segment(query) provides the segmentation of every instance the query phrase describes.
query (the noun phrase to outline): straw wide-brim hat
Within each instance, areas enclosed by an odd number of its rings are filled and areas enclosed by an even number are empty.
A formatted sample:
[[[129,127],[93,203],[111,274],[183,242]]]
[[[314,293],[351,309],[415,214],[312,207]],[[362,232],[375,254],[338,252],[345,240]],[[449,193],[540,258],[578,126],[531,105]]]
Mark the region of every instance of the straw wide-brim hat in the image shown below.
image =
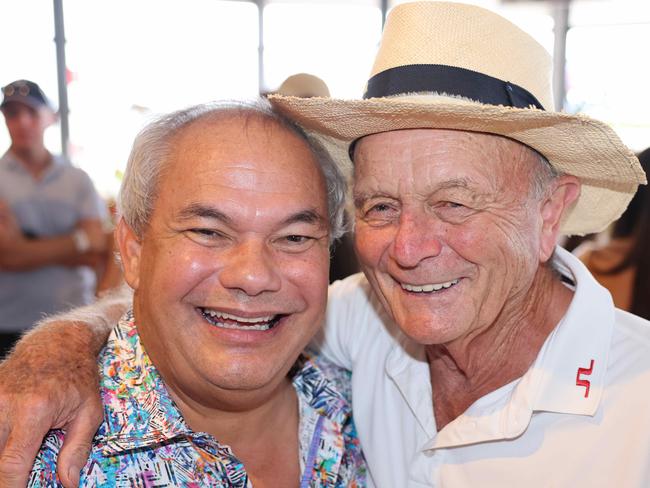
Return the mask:
[[[495,13],[477,6],[443,2],[416,2],[397,5],[388,16],[380,45],[363,100],[349,100],[271,96],[271,102],[277,110],[297,123],[322,143],[339,164],[351,165],[349,146],[362,136],[389,131],[414,128],[452,129],[496,134],[521,142],[542,154],[559,172],[577,176],[582,182],[581,196],[565,216],[561,229],[563,234],[585,234],[603,230],[624,211],[639,185],[646,182],[645,175],[637,159],[608,125],[582,115],[572,115],[554,111],[552,91],[552,61],[547,51],[531,37],[513,24]]]

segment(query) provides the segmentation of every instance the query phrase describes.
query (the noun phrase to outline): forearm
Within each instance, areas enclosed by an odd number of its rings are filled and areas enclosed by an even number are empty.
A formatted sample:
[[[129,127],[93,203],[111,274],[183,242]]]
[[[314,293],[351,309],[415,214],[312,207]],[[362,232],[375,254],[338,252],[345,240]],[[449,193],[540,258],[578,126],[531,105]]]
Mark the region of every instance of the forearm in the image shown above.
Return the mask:
[[[79,221],[74,231],[68,234],[52,237],[47,237],[32,239],[23,238],[19,235],[13,239],[0,235],[0,268],[15,271],[24,271],[50,265],[70,265],[78,262],[82,263],[92,257],[94,253],[104,253],[107,246],[108,237],[103,231],[101,221],[94,219],[85,219]]]
[[[50,428],[66,430],[65,443],[57,458],[59,479],[68,487],[78,485],[78,474],[85,463],[92,440],[103,419],[103,412],[99,391],[99,376],[97,357],[112,327],[131,302],[130,290],[120,289],[93,305],[50,318],[39,325],[21,339],[12,352],[0,365],[0,431],[6,434],[0,436],[0,486],[26,486],[31,469],[44,437]]]
[[[25,343],[32,345],[42,343],[46,345],[54,340],[60,342],[59,335],[65,334],[74,335],[77,342],[82,342],[88,355],[97,356],[110,332],[119,319],[130,306],[132,299],[132,290],[125,285],[106,294],[93,304],[68,311],[45,319],[23,336],[18,345]]]
[[[9,248],[2,249],[0,260],[0,268],[13,271],[24,271],[54,264],[62,264],[67,260],[71,260],[80,254],[76,247],[72,234],[49,238],[33,239],[25,239],[14,245]]]

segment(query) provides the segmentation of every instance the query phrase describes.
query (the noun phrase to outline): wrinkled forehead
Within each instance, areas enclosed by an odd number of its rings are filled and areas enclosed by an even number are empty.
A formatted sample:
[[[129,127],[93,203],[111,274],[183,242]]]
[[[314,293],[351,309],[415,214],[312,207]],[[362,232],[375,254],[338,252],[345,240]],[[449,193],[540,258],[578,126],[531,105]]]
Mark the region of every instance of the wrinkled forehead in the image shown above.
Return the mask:
[[[369,186],[375,190],[405,188],[420,192],[431,191],[440,186],[449,185],[451,181],[461,182],[469,188],[473,188],[477,191],[490,190],[496,191],[517,185],[521,186],[523,191],[527,191],[531,173],[540,156],[522,143],[500,136],[486,133],[439,129],[406,129],[373,134],[361,138],[354,149],[354,181],[355,191],[360,187],[367,191]]]
[[[520,142],[498,135],[486,133],[444,129],[428,129],[407,129],[383,132],[362,137],[355,143],[353,156],[355,168],[366,169],[374,163],[381,162],[390,164],[419,163],[417,162],[434,164],[437,160],[454,159],[461,167],[464,162],[479,161],[483,164],[497,168],[528,161],[530,159],[538,159],[539,155],[533,150]]]

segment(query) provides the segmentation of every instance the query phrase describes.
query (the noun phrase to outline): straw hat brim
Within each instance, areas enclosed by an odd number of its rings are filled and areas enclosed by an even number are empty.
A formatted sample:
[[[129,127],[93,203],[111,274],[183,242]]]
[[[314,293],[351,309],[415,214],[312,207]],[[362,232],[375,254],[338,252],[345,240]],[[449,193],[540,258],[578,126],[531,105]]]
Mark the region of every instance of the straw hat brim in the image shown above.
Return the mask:
[[[608,125],[585,116],[539,110],[481,104],[470,100],[436,96],[380,98],[363,100],[339,100],[327,98],[303,98],[274,95],[269,98],[275,109],[295,122],[318,140],[338,163],[350,167],[349,147],[352,142],[366,135],[403,129],[432,128],[480,132],[501,135],[523,143],[541,153],[559,172],[577,176],[582,184],[580,197],[575,204],[565,215],[561,228],[561,233],[580,235],[602,231],[623,213],[639,184],[646,183],[645,175],[635,156]]]

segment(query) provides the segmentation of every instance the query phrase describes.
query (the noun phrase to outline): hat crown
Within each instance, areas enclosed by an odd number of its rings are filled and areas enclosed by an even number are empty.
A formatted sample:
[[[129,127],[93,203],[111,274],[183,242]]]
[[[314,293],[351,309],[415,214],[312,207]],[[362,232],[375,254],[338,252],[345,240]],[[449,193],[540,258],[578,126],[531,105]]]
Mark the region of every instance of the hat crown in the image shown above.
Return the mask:
[[[370,77],[390,69],[410,65],[444,65],[469,70],[520,86],[532,94],[546,110],[553,110],[552,77],[552,59],[548,52],[528,34],[498,14],[477,6],[457,3],[423,1],[397,5],[388,15],[381,42]]]
[[[303,97],[330,97],[330,92],[325,82],[317,76],[307,73],[297,73],[286,78],[282,83],[276,92],[285,95]]]

